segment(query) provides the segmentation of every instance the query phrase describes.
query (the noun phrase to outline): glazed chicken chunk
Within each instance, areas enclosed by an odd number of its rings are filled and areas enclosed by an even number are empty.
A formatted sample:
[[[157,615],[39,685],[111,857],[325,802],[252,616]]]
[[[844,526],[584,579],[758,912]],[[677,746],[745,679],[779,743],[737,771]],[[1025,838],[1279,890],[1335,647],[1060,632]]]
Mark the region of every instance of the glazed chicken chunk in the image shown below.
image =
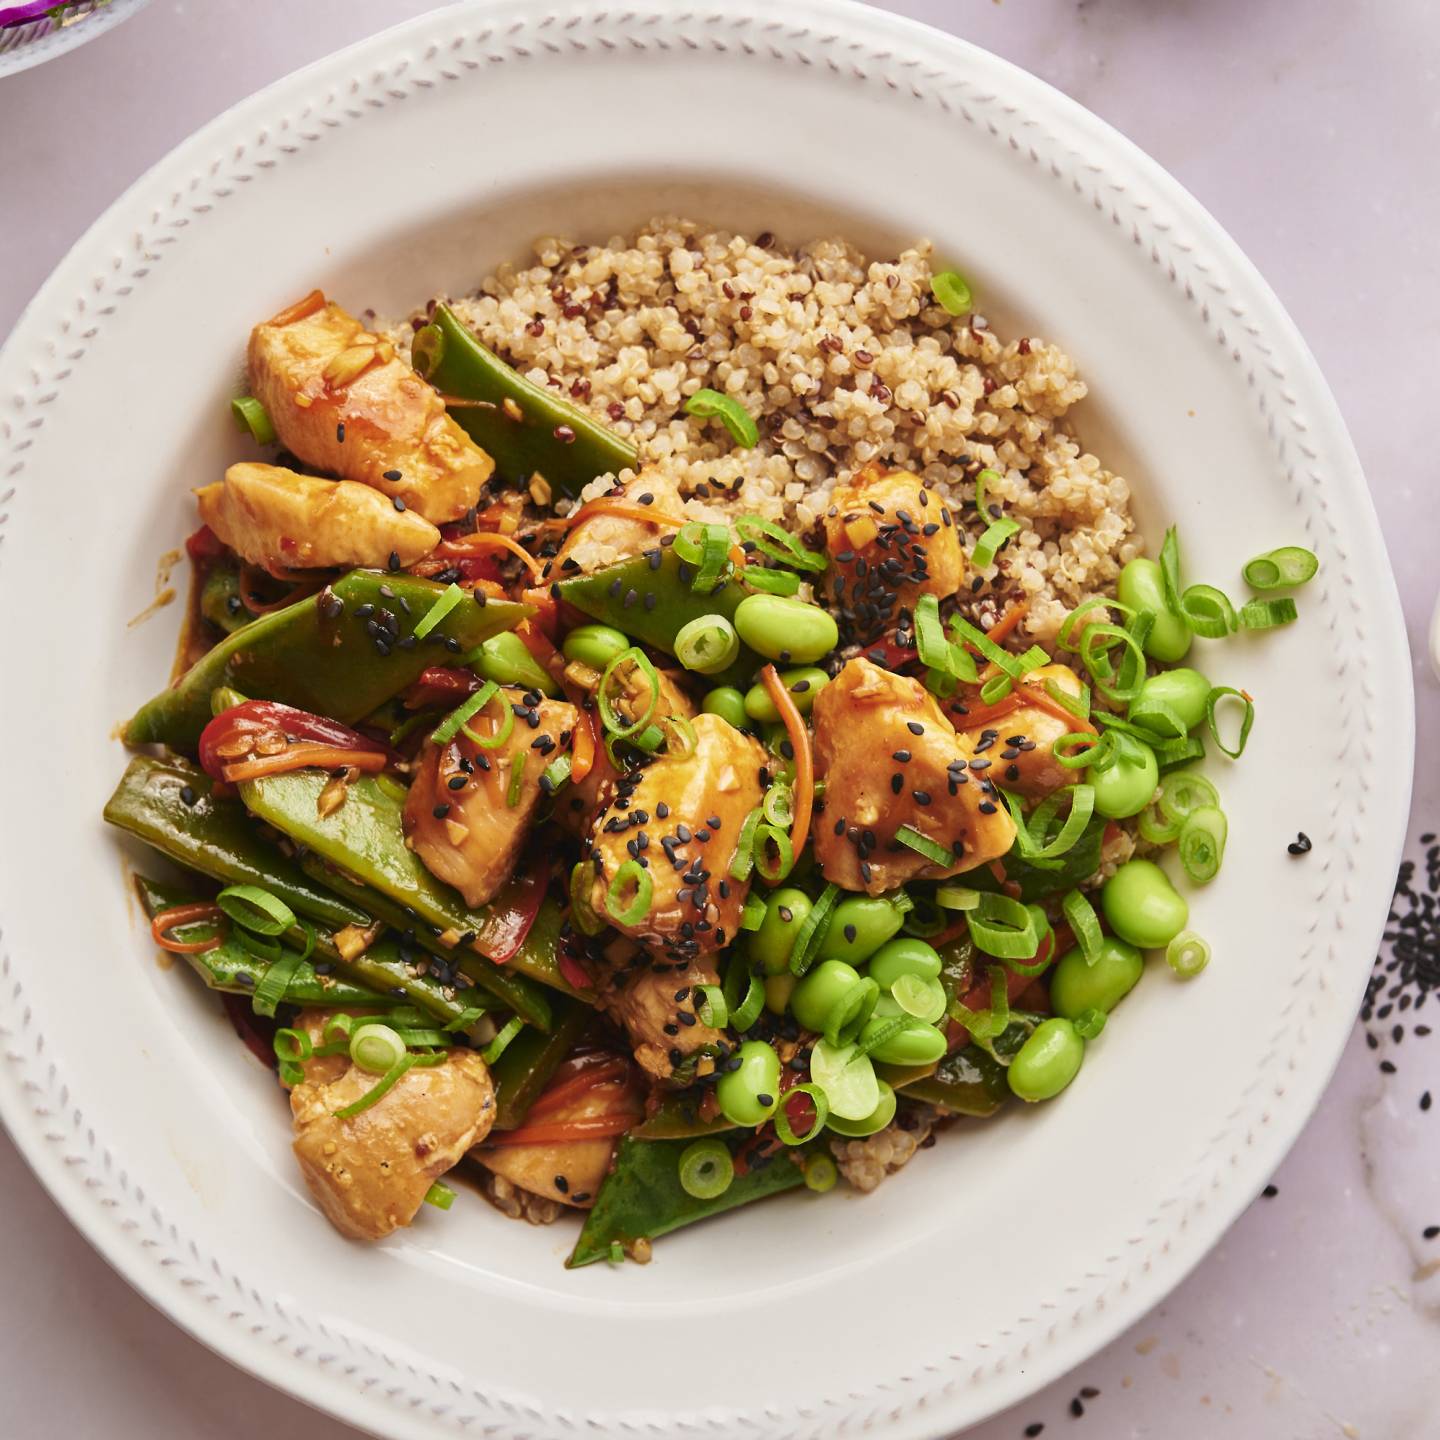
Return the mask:
[[[584,572],[589,572],[637,555],[655,546],[662,535],[673,533],[676,526],[661,523],[651,525],[639,519],[602,513],[583,520],[570,531],[556,556],[550,574],[562,579]],[[668,518],[680,523],[685,517],[682,500],[672,480],[657,470],[645,470],[626,486],[603,497],[637,511],[654,513],[659,521]]]
[[[290,1098],[295,1135],[293,1149],[310,1192],[331,1223],[348,1238],[376,1240],[413,1221],[430,1186],[488,1133],[494,1118],[493,1086],[485,1062],[471,1051],[456,1049],[439,1066],[408,1069],[378,1101],[356,1115],[341,1120],[333,1113],[355,1103],[381,1078],[354,1065],[345,1054],[305,1061],[305,1078],[292,1089]],[[296,1022],[317,1045],[334,1011],[304,1010]]]
[[[569,703],[542,698],[538,704],[528,703],[525,691],[505,689],[466,724],[482,740],[496,735],[504,723],[497,717],[502,696],[514,719],[506,741],[488,750],[461,732],[443,747],[427,740],[422,750],[404,808],[403,820],[407,843],[431,873],[460,892],[467,905],[473,908],[490,900],[512,874],[545,793],[540,780],[552,758],[569,749],[579,714]],[[522,779],[513,781],[518,766]]]
[[[718,984],[718,973],[712,956],[657,965],[651,952],[640,950],[613,971],[598,993],[602,1009],[624,1028],[632,1045],[636,1061],[648,1075],[662,1082],[688,1083],[693,1077],[686,1068],[687,1058],[705,1047],[717,1048],[726,1042],[726,1034],[701,1022],[696,1014],[696,986]]]
[[[999,786],[1029,798],[1041,798],[1076,781],[1076,772],[1064,769],[1055,759],[1052,748],[1062,735],[1093,728],[1077,717],[1066,719],[1039,704],[1026,704],[1005,715],[972,727],[953,701],[946,708],[954,718],[964,742],[972,748],[982,746],[994,762],[993,776]],[[1043,665],[1027,674],[1020,692],[1030,689],[1042,690],[1048,679],[1063,693],[1079,697],[1083,683],[1071,668],[1062,664]],[[964,703],[978,706],[978,696]]]
[[[484,1144],[471,1153],[478,1162],[518,1188],[568,1206],[590,1208],[608,1169],[616,1140],[614,1136],[509,1145]],[[624,1114],[633,1124],[640,1114],[644,1099],[635,1081],[635,1069],[622,1054],[595,1050],[571,1060],[557,1072],[545,1094],[540,1095],[520,1125],[522,1130],[557,1128]],[[496,1131],[490,1139],[502,1140],[502,1132]]]
[[[859,634],[870,636],[898,621],[900,609],[911,610],[921,594],[930,593],[944,600],[957,592],[963,579],[964,561],[959,532],[948,506],[912,473],[871,465],[834,487],[824,524],[830,562],[824,581],[826,598]]]
[[[750,881],[735,881],[729,873],[740,831],[749,812],[761,803],[765,753],[758,743],[713,714],[700,714],[692,721],[698,743],[691,754],[665,756],[617,780],[612,797],[595,822],[591,853],[596,869],[590,900],[598,915],[609,920],[616,929],[680,962],[722,947],[736,934]],[[619,869],[634,858],[650,878],[651,896],[643,914],[628,923],[617,919],[635,897],[635,886],[625,886],[610,909],[606,896]]]
[[[440,395],[394,352],[393,346],[318,292],[252,330],[247,357],[251,393],[265,405],[281,443],[306,464],[371,486],[435,524],[457,519],[476,503],[494,464],[447,413]]]
[[[816,779],[825,783],[823,810],[813,825],[815,857],[826,879],[846,889],[881,894],[917,878],[940,879],[970,870],[1008,853],[1015,838],[1015,826],[989,775],[993,762],[957,733],[931,694],[916,680],[889,672],[862,658],[855,658],[816,696],[813,713]],[[950,852],[954,863],[939,864],[894,838],[904,824]]]
[[[427,556],[440,541],[439,529],[416,513],[396,510],[392,502],[367,485],[303,475],[286,468],[246,462],[228,467],[224,480],[195,491],[201,518],[221,541],[246,560],[273,572],[313,568],[386,568],[392,555],[405,567]]]

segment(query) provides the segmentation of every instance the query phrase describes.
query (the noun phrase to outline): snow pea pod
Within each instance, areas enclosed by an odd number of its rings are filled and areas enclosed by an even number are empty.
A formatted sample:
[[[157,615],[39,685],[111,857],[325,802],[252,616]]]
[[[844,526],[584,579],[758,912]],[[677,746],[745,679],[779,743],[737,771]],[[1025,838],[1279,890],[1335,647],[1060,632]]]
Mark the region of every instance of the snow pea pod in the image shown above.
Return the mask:
[[[635,448],[576,404],[527,379],[485,346],[448,306],[439,305],[430,323],[417,333],[412,343],[412,360],[417,371],[444,396],[471,402],[451,408],[451,416],[494,460],[500,478],[523,487],[537,471],[548,481],[554,493],[573,498],[597,476],[639,467]]]
[[[208,988],[226,993],[253,994],[272,962],[256,956],[229,935],[211,950],[183,955]],[[319,975],[309,960],[302,961],[284,991],[287,1002],[303,1006],[365,1006],[385,1009],[401,1003],[398,998],[342,977]],[[135,887],[148,919],[175,906],[194,902],[199,898],[193,891],[135,876]],[[180,941],[199,940],[214,928],[207,922],[175,927],[171,934]]]
[[[790,1151],[751,1161],[744,1175],[737,1173],[728,1188],[712,1199],[699,1199],[688,1194],[679,1182],[679,1158],[690,1143],[688,1139],[643,1141],[627,1135],[620,1141],[610,1172],[602,1185],[566,1267],[574,1268],[610,1258],[612,1242],[625,1246],[639,1239],[651,1240],[683,1226],[804,1184],[803,1172]]]
[[[237,568],[217,562],[208,572],[201,590],[199,607],[202,617],[229,635],[257,617],[243,603],[239,572]]]
[[[346,801],[326,817],[319,814],[316,801],[330,778],[324,771],[304,770],[243,782],[240,796],[250,811],[327,860],[357,881],[404,908],[412,916],[442,932],[474,933],[474,948],[481,956],[496,955],[511,969],[571,995],[579,993],[562,978],[552,944],[541,954],[522,945],[516,950],[515,922],[509,884],[488,904],[471,909],[452,888],[435,878],[405,844],[402,819],[404,791],[388,779],[362,775],[347,787]],[[517,877],[510,885],[525,883]]]
[[[925,1073],[926,1067],[878,1066],[877,1073],[905,1096],[945,1107],[953,1113],[982,1118],[994,1114],[1010,1095],[1005,1068],[977,1045],[969,1044]]]
[[[692,590],[694,568],[686,564],[669,548],[660,548],[590,573],[558,581],[558,598],[593,619],[619,629],[635,641],[675,655],[677,633],[690,621],[713,614],[732,621],[735,612],[749,592],[732,580],[705,594]],[[712,685],[747,687],[764,660],[743,643],[735,660],[721,672],[706,677]]]
[[[491,1067],[496,1103],[495,1127],[502,1130],[518,1127],[534,1101],[546,1087],[558,1066],[572,1050],[594,1015],[590,1007],[580,1001],[555,1000],[555,1014],[549,1035],[529,1026],[520,1032]]]
[[[701,1105],[710,1090],[693,1088],[664,1093],[655,1108],[644,1121],[628,1133],[636,1140],[655,1141],[698,1138],[738,1128],[734,1123],[718,1112],[708,1119],[701,1115]]]
[[[232,686],[251,698],[281,701],[350,724],[359,720],[416,679],[432,661],[437,645],[448,654],[451,640],[465,653],[532,613],[532,608],[507,602],[467,603],[452,608],[421,643],[407,643],[414,628],[446,588],[409,575],[357,570],[343,576],[323,591],[240,627],[198,661],[175,685],[148,701],[128,722],[123,739],[130,745],[161,743],[177,748],[193,748],[211,715],[210,693],[219,686]]]
[[[280,851],[263,840],[239,800],[215,798],[211,779],[197,767],[183,759],[132,758],[104,812],[104,819],[149,844],[185,867],[222,882],[255,884],[275,894],[297,912],[330,928],[371,925],[372,915],[317,884]]]

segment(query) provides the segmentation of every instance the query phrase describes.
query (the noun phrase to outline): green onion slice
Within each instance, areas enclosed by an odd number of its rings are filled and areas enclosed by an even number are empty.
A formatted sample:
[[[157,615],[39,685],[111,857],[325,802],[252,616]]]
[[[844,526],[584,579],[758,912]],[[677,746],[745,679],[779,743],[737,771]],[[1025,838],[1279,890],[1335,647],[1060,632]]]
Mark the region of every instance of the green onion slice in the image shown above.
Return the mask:
[[[729,1019],[729,1009],[720,987],[712,983],[695,986],[697,1001],[695,1012],[702,1024],[715,1029],[725,1029]]]
[[[787,876],[793,868],[796,859],[788,831],[772,824],[760,824],[756,829],[753,842],[754,864],[757,873],[767,884],[775,885]],[[772,845],[774,849],[773,860],[771,853]]]
[[[1227,686],[1214,686],[1206,698],[1206,721],[1211,736],[1218,748],[1232,759],[1238,759],[1244,750],[1254,721],[1255,709],[1253,699],[1243,691]],[[1229,696],[1242,702],[1244,708],[1234,749],[1226,745],[1220,734],[1217,718],[1217,708]]]
[[[895,832],[895,840],[935,864],[947,868],[954,868],[957,859],[947,847],[933,840],[909,824],[902,824]]]
[[[808,916],[803,920],[796,933],[789,964],[791,973],[803,977],[813,961],[815,953],[824,939],[833,912],[841,893],[838,885],[830,882],[815,901]]]
[[[906,1014],[926,1023],[937,1023],[945,1014],[948,1002],[944,987],[938,979],[907,973],[898,977],[891,988],[891,995],[895,1002]]]
[[[710,675],[726,669],[738,656],[740,648],[739,637],[730,621],[720,614],[708,614],[691,620],[681,627],[675,637],[675,654],[685,668],[699,674]]]
[[[1155,755],[1160,772],[1163,775],[1176,768],[1204,758],[1206,753],[1203,739],[1198,736],[1188,736],[1184,739],[1170,740],[1156,740],[1149,742]]]
[[[606,908],[612,920],[621,925],[635,925],[648,914],[652,901],[654,885],[650,872],[635,859],[628,859],[618,868],[607,889],[605,898]],[[627,905],[622,898],[628,888],[633,885],[635,891]]]
[[[1168,820],[1161,815],[1156,804],[1146,805],[1137,818],[1137,831],[1143,839],[1152,844],[1165,845],[1172,843],[1178,838],[1183,822]]]
[[[921,938],[928,938],[946,929],[950,923],[945,914],[930,896],[921,895],[911,899],[911,906],[902,923],[903,933]]]
[[[813,1193],[822,1194],[832,1190],[838,1182],[838,1169],[833,1159],[822,1151],[817,1151],[806,1157],[803,1168],[805,1187]]]
[[[1044,684],[1045,692],[1054,700],[1081,720],[1089,720],[1091,711],[1091,692],[1089,686],[1082,684],[1079,695],[1072,694],[1061,686],[1053,679],[1047,679]]]
[[[572,761],[570,755],[561,755],[548,764],[542,772],[540,779],[541,790],[552,796],[571,779]]]
[[[498,1032],[481,1053],[482,1060],[488,1065],[494,1065],[525,1026],[520,1016],[513,1016]]]
[[[766,568],[752,564],[742,570],[739,577],[743,584],[756,591],[789,597],[797,594],[801,583],[800,576],[791,570]]]
[[[838,1047],[847,1045],[855,1040],[873,1013],[880,996],[879,984],[867,975],[848,987],[826,1014],[820,1031],[828,1044]]]
[[[759,929],[767,912],[767,907],[764,901],[756,894],[747,895],[740,920],[740,929],[751,932]]]
[[[686,413],[701,419],[719,418],[729,433],[734,443],[742,448],[753,448],[759,441],[758,426],[753,418],[736,399],[708,388],[702,388],[689,397],[683,407]]]
[[[511,755],[509,765],[509,776],[506,795],[507,808],[515,808],[521,799],[525,769],[529,753],[523,750]]]
[[[1166,950],[1166,960],[1176,975],[1183,979],[1189,979],[1200,973],[1208,964],[1211,957],[1211,948],[1208,942],[1194,931],[1186,930],[1181,932],[1170,941]]]
[[[1098,1008],[1091,1007],[1081,1012],[1073,1020],[1075,1031],[1085,1040],[1091,1040],[1102,1032],[1107,1022],[1106,1013]]]
[[[281,936],[297,922],[294,912],[284,901],[258,886],[242,884],[226,887],[216,896],[216,903],[223,913],[242,929],[267,938]]]
[[[1184,822],[1178,839],[1178,851],[1182,865],[1192,881],[1202,884],[1207,883],[1217,874],[1222,863],[1228,832],[1228,824],[1223,811],[1213,806],[1204,806],[1195,810]]]
[[[973,310],[973,296],[968,284],[956,271],[943,271],[933,275],[931,281],[931,292],[938,304],[949,314],[956,317],[968,314]]]
[[[1006,895],[986,892],[981,897],[979,905],[967,915],[971,937],[978,949],[999,959],[1030,960],[1037,952],[1041,937],[1031,908]]]
[[[756,862],[754,856],[756,833],[764,818],[763,806],[756,806],[747,815],[738,834],[736,846],[729,868],[730,877],[741,882],[748,878]]]
[[[938,598],[927,592],[919,597],[914,607],[913,616],[916,647],[921,663],[937,671],[952,674],[952,653],[954,648],[946,637],[939,613]]]
[[[937,887],[933,895],[936,904],[948,910],[967,911],[975,909],[979,905],[980,891],[958,884],[942,884]]]
[[[1147,697],[1143,694],[1129,705],[1128,718],[1136,723],[1142,719],[1158,721],[1160,728],[1157,733],[1159,738],[1183,739],[1188,733],[1185,723],[1169,704],[1153,697]]]
[[[748,514],[735,520],[735,531],[743,544],[790,568],[816,573],[823,571],[828,563],[825,555],[807,547],[777,523],[755,514]]]
[[[1072,610],[1061,624],[1056,637],[1056,647],[1078,653],[1081,641],[1075,640],[1075,631],[1087,615],[1098,612],[1093,619],[1085,621],[1084,630],[1099,620],[1109,621],[1109,612],[1113,610],[1122,614],[1128,619],[1134,619],[1135,612],[1117,600],[1100,597],[1094,597]]]
[[[348,1119],[372,1107],[389,1091],[408,1070],[421,1062],[419,1057],[406,1051],[373,1087],[353,1103],[333,1112],[335,1118]]]
[[[1073,849],[1085,832],[1094,813],[1095,788],[1088,784],[1076,784],[1054,792],[1041,803],[1027,820],[1016,797],[1006,791],[1001,792],[1015,822],[1017,847],[1023,859],[1043,861],[1058,859]],[[1068,800],[1070,809],[1066,817],[1054,834],[1050,833],[1061,808]]]
[[[1109,732],[1097,734],[1090,731],[1071,731],[1058,737],[1052,744],[1052,755],[1058,764],[1067,769],[1103,769],[1113,757],[1114,742]]]
[[[430,739],[438,745],[446,745],[463,729],[467,737],[483,749],[496,749],[506,743],[514,729],[514,712],[495,681],[486,681],[478,690],[448,715],[431,734]],[[468,722],[486,706],[498,694],[501,700],[496,731],[491,735],[482,737],[469,728]]]
[[[992,522],[983,533],[972,551],[971,560],[974,567],[978,570],[988,569],[994,562],[999,551],[1021,528],[1020,523],[1006,516]]]
[[[1141,611],[1126,628],[1106,622],[1096,622],[1087,627],[1081,639],[1078,654],[1098,692],[1112,704],[1126,704],[1138,697],[1146,676],[1146,664],[1143,646],[1154,623],[1153,611]],[[1122,651],[1118,667],[1110,655],[1117,645]]]
[[[659,701],[660,681],[654,666],[641,649],[632,646],[614,656],[604,670],[596,693],[597,703],[604,728],[617,739],[626,739],[641,732],[650,723]],[[648,702],[639,718],[628,724],[615,708],[610,695],[610,682],[622,665],[636,667],[646,682],[649,692]]]
[[[762,806],[766,820],[774,825],[788,828],[792,824],[794,816],[793,793],[791,786],[778,782],[767,791]]]
[[[1288,597],[1252,600],[1242,606],[1237,616],[1240,628],[1252,630],[1263,630],[1291,623],[1298,618],[1298,608],[1294,600]]]
[[[734,1164],[732,1156],[723,1141],[715,1138],[694,1140],[681,1154],[678,1163],[678,1179],[683,1190],[694,1199],[709,1200],[718,1198],[730,1188],[734,1178]]]
[[[357,1025],[351,1033],[348,1048],[350,1059],[359,1068],[373,1074],[384,1075],[407,1053],[407,1045],[399,1033],[386,1023],[370,1022]]]
[[[583,860],[575,863],[571,871],[569,889],[571,905],[570,919],[580,933],[587,936],[596,936],[606,928],[606,923],[595,911],[590,900],[590,892],[595,872],[592,862]]]
[[[1264,553],[1247,562],[1243,569],[1244,580],[1253,588],[1262,591],[1302,585],[1314,577],[1319,567],[1318,557],[1311,551],[1299,546],[1285,546]]]
[[[949,1016],[965,1027],[971,1036],[978,1041],[991,1040],[1003,1033],[1010,1023],[1007,972],[1003,966],[988,966],[987,973],[990,983],[990,1006],[986,1010],[972,1011],[957,999],[950,1003]]]
[[[1079,889],[1072,889],[1062,900],[1062,911],[1074,934],[1078,945],[1088,965],[1094,965],[1098,959],[1103,945],[1103,935],[1097,914],[1090,900]]]
[[[1159,562],[1166,605],[1174,614],[1181,614],[1180,556],[1177,528],[1172,525],[1166,532],[1159,556]]]
[[[830,1105],[823,1090],[812,1082],[803,1082],[793,1086],[782,1095],[774,1116],[774,1127],[779,1138],[788,1146],[804,1145],[816,1139],[829,1119]],[[809,1098],[815,1110],[815,1117],[809,1129],[802,1134],[795,1132],[786,1108],[792,1098],[804,1096]]]
[[[466,592],[452,582],[436,599],[424,616],[415,624],[413,632],[417,639],[423,639],[465,598]]]
[[[275,1055],[282,1062],[296,1063],[306,1061],[312,1058],[314,1048],[310,1036],[304,1031],[286,1027],[277,1030],[272,1041]]]
[[[722,995],[729,1012],[729,1024],[738,1034],[748,1030],[759,1017],[764,1005],[764,984],[751,968],[745,957],[738,950],[733,953],[725,974]]]
[[[444,1026],[444,1031],[450,1033],[466,1032],[486,1014],[488,1007],[473,1005],[468,1007]]]
[[[1165,819],[1178,827],[1195,811],[1204,806],[1219,806],[1219,794],[1215,787],[1205,776],[1194,770],[1174,772],[1162,779],[1156,804]]]
[[[456,1197],[456,1192],[444,1184],[437,1181],[428,1188],[423,1202],[443,1211],[448,1211],[452,1206]]]
[[[274,444],[277,437],[271,418],[262,402],[250,396],[242,396],[231,400],[232,414],[240,429],[249,431],[256,442],[262,445]]]
[[[1204,638],[1219,639],[1233,633],[1238,623],[1234,608],[1227,596],[1216,587],[1201,584],[1188,587],[1180,597],[1180,613],[1193,633]]]
[[[256,988],[252,998],[252,1008],[257,1015],[273,1016],[302,963],[301,956],[294,952],[286,952],[270,964]]]

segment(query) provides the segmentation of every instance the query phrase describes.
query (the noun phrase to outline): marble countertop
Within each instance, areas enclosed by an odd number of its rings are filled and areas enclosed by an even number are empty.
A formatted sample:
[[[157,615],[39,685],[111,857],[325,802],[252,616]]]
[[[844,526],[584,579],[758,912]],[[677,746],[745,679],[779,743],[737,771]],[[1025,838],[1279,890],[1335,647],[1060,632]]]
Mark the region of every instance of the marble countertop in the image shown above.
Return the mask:
[[[1440,331],[1440,187],[1433,182],[1440,127],[1440,7],[1430,0],[890,0],[886,7],[957,32],[1037,73],[1103,116],[1160,161],[1216,215],[1267,276],[1317,352],[1364,460],[1401,590],[1416,671],[1419,755],[1440,735],[1440,689],[1422,659],[1437,586],[1440,489],[1428,444]],[[1267,1190],[1171,1298],[1092,1361],[1016,1408],[967,1433],[976,1440],[1032,1435],[1179,1440],[1425,1440],[1440,1430],[1440,1108],[1440,1037],[1440,998],[1421,1008],[1414,976],[1359,1024],[1319,1110]],[[0,334],[84,227],[144,169],[205,120],[267,82],[350,41],[431,7],[420,0],[157,0],[133,20],[57,62],[1,81]],[[1,1267],[0,1391],[28,1429],[84,1437],[260,1435],[335,1440],[357,1434],[244,1376],[178,1331],[119,1280],[52,1206],[7,1140],[0,1136]],[[1440,881],[1425,857],[1440,829],[1440,780],[1419,765],[1408,852],[1416,873],[1397,910],[1436,938],[1426,905]],[[1439,944],[1425,963],[1440,983]]]

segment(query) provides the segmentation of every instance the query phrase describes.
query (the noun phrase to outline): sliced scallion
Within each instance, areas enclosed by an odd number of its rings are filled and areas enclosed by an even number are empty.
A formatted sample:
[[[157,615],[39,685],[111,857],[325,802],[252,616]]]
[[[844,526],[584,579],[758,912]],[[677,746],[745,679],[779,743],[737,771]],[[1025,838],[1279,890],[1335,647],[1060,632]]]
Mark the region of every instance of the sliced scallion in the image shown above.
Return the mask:
[[[626,861],[618,868],[607,889],[605,899],[606,908],[612,920],[621,925],[635,925],[648,914],[653,896],[654,882],[647,869],[641,866],[635,858]],[[627,904],[623,898],[627,890],[633,886],[633,893]]]
[[[754,866],[754,851],[756,832],[764,818],[763,808],[757,805],[747,815],[741,826],[729,868],[730,877],[741,882],[748,878]]]
[[[270,964],[257,986],[252,998],[252,1008],[257,1015],[273,1016],[279,1004],[283,1002],[286,991],[302,964],[300,954],[287,951]]]
[[[1040,933],[1032,909],[1021,902],[1003,894],[984,893],[979,904],[967,917],[971,937],[978,949],[999,959],[1029,960],[1036,954],[1040,940]]]
[[[786,567],[817,573],[823,571],[828,563],[825,555],[808,548],[777,523],[755,514],[747,514],[734,521],[735,532],[746,547],[755,549]]]
[[[960,884],[942,884],[937,887],[934,894],[936,904],[948,910],[967,911],[975,909],[979,905],[980,892]]]
[[[258,886],[242,884],[226,887],[216,897],[216,904],[227,917],[244,930],[270,939],[283,934],[297,922],[294,912],[284,901]]]
[[[734,1162],[724,1142],[716,1138],[705,1138],[694,1141],[681,1153],[678,1163],[678,1179],[682,1189],[693,1198],[700,1200],[715,1200],[729,1190],[734,1178]]]
[[[1291,623],[1298,618],[1298,608],[1294,600],[1288,597],[1252,600],[1243,605],[1238,612],[1238,624],[1241,629],[1260,630],[1274,628]]]
[[[616,739],[625,739],[638,734],[649,725],[658,704],[660,692],[660,682],[654,666],[641,649],[632,646],[614,656],[606,666],[595,695],[604,728]],[[611,680],[623,666],[636,668],[648,686],[648,700],[639,718],[629,723],[615,708],[610,692]]]
[[[1211,946],[1195,931],[1185,930],[1176,935],[1169,943],[1166,949],[1166,961],[1178,977],[1185,979],[1192,978],[1206,968],[1211,957]]]
[[[1238,622],[1234,608],[1227,596],[1214,586],[1198,584],[1187,588],[1180,597],[1180,613],[1193,633],[1204,638],[1219,639],[1235,632]]]
[[[999,551],[1021,528],[1020,523],[1006,516],[992,522],[977,541],[971,556],[972,565],[978,570],[988,569],[994,562]]]
[[[1100,956],[1103,943],[1103,935],[1097,914],[1091,902],[1080,890],[1074,889],[1067,893],[1062,902],[1062,911],[1074,935],[1087,964],[1094,965]]]
[[[1303,547],[1285,546],[1264,553],[1247,562],[1243,569],[1244,580],[1254,589],[1262,591],[1302,585],[1314,577],[1319,567],[1318,559],[1313,552]]]
[[[948,848],[927,836],[909,824],[902,824],[895,832],[895,840],[933,863],[946,868],[954,868],[957,859]]]
[[[824,1091],[817,1085],[811,1082],[802,1082],[785,1091],[775,1112],[773,1123],[778,1136],[786,1146],[798,1146],[806,1144],[818,1138],[829,1118],[830,1106]],[[810,1126],[804,1133],[796,1132],[787,1112],[788,1105],[792,1100],[802,1096],[809,1099],[816,1114]]]
[[[407,1052],[408,1047],[399,1033],[386,1023],[370,1022],[355,1026],[349,1040],[349,1056],[355,1066],[370,1073],[382,1075],[392,1068]]]
[[[1228,828],[1225,813],[1216,806],[1203,806],[1192,812],[1182,826],[1178,841],[1178,851],[1181,862],[1191,880],[1199,884],[1208,883],[1217,874],[1223,860]]]
[[[436,599],[421,619],[416,622],[413,633],[417,639],[423,639],[464,599],[466,592],[452,582]]]
[[[524,1021],[518,1016],[512,1016],[493,1038],[481,1053],[482,1060],[489,1066],[496,1063],[524,1027]]]
[[[1232,759],[1238,759],[1244,750],[1254,721],[1255,709],[1253,699],[1245,692],[1229,686],[1214,686],[1206,698],[1206,721],[1211,736],[1218,748]],[[1217,717],[1218,706],[1229,697],[1240,701],[1244,707],[1234,749],[1227,745],[1221,737]]]
[[[827,884],[796,932],[789,963],[790,971],[797,976],[804,975],[812,963],[815,954],[825,937],[831,917],[840,895],[840,887],[832,882]]]
[[[1107,1015],[1103,1010],[1091,1007],[1075,1016],[1073,1022],[1076,1032],[1086,1041],[1093,1039],[1103,1031],[1107,1022]]]
[[[276,443],[277,435],[272,421],[263,403],[251,396],[242,396],[231,400],[232,414],[241,430],[248,430],[257,444],[268,445]]]
[[[720,987],[713,984],[696,985],[694,993],[696,997],[695,1012],[701,1023],[714,1029],[724,1029],[729,1021],[729,1009]]]
[[[675,655],[686,669],[702,675],[716,674],[731,665],[739,654],[740,640],[731,622],[720,614],[708,614],[691,620],[681,627],[675,637]]]
[[[686,413],[701,419],[719,418],[729,433],[734,443],[742,448],[753,448],[759,441],[759,431],[755,420],[736,399],[708,388],[701,388],[689,397],[683,407]]]
[[[740,921],[740,929],[751,932],[760,928],[767,912],[767,907],[764,901],[756,894],[747,895]]]
[[[971,313],[973,309],[973,294],[968,284],[956,271],[943,271],[933,275],[931,281],[931,292],[937,302],[948,314],[958,317]]]
[[[452,1206],[456,1197],[456,1191],[438,1181],[429,1186],[423,1202],[443,1211],[448,1211]]]

